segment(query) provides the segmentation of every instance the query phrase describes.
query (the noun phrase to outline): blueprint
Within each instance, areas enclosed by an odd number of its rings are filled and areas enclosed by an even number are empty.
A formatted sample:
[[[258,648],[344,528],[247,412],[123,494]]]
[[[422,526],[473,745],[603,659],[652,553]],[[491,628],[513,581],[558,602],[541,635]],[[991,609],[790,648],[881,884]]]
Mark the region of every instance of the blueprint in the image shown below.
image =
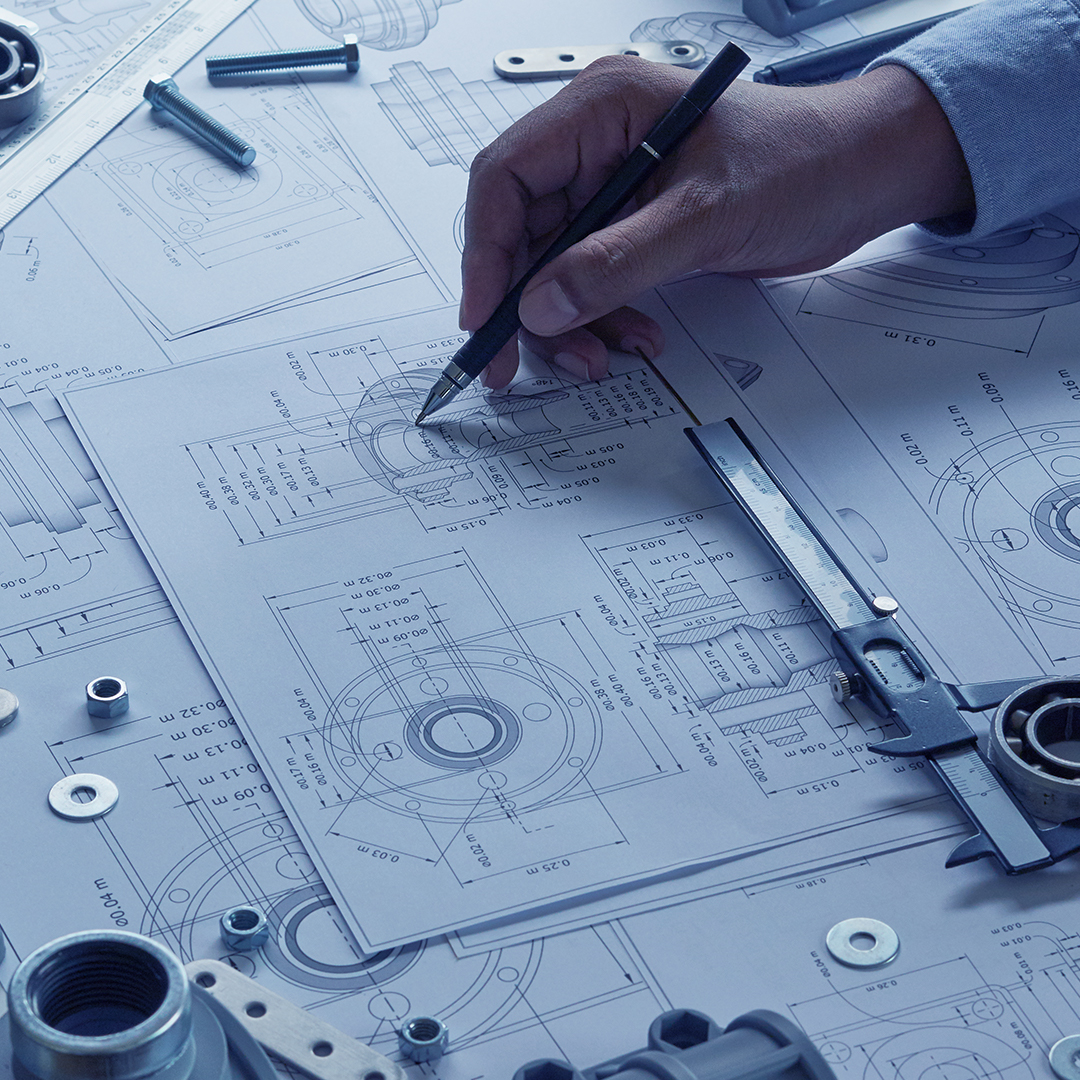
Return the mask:
[[[468,157],[503,126],[558,88],[498,83],[489,57],[512,44],[642,39],[673,29],[707,45],[727,33],[762,64],[915,14],[893,2],[781,42],[756,35],[733,1],[526,6],[485,0],[263,0],[215,42],[214,52],[362,37],[362,72],[211,89],[197,59],[176,77],[200,105],[259,138],[264,169],[243,177],[144,107],[0,234],[0,684],[19,694],[20,716],[0,733],[4,836],[0,882],[1,981],[38,945],[65,932],[112,926],[153,935],[186,960],[218,956],[393,1057],[402,1018],[430,1012],[450,1024],[452,1052],[437,1065],[408,1067],[447,1080],[509,1076],[523,1061],[549,1055],[585,1066],[644,1045],[648,1021],[672,1004],[700,1007],[724,1023],[750,1008],[771,1007],[803,1025],[844,1080],[934,1074],[1049,1078],[1046,1048],[1078,1029],[1076,871],[1069,865],[1007,882],[988,866],[941,869],[966,827],[925,770],[865,753],[882,732],[833,703],[826,686],[828,638],[683,443],[686,415],[648,368],[624,358],[609,381],[581,387],[536,367],[515,395],[463,400],[430,446],[406,438],[415,390],[458,344],[453,315]],[[664,374],[704,421],[735,414],[866,587],[898,596],[905,625],[944,678],[978,679],[1078,669],[1076,210],[1066,207],[985,246],[950,250],[908,231],[824,274],[766,286],[692,277],[642,300],[669,334]],[[146,17],[150,6],[105,0],[13,5],[41,25],[53,90]],[[833,964],[822,944],[828,926],[854,914],[884,918],[901,934],[901,955],[886,969],[865,974]],[[79,770],[112,778],[121,800],[106,818],[79,824],[53,816],[44,799],[54,781]],[[368,889],[437,878],[443,912],[395,938]],[[239,902],[267,911],[272,940],[255,954],[227,953],[216,925]],[[86,715],[84,685],[101,674],[126,679],[132,708],[112,723]],[[99,468],[97,443],[113,459],[151,416],[164,417],[134,481]],[[94,438],[84,448],[57,397],[93,381]],[[516,914],[490,917],[503,865],[518,867]],[[172,571],[177,547],[200,545],[201,584]],[[454,703],[452,716],[425,711],[433,691]],[[235,412],[215,407],[218,365]],[[219,600],[207,614],[193,595],[208,582]]]
[[[601,383],[578,387],[549,372],[521,381],[513,394],[463,396],[438,424],[417,429],[411,422],[432,378],[461,339],[437,315],[385,323],[367,340],[336,335],[73,392],[67,397],[78,429],[195,643],[356,933],[373,947],[384,947],[722,860],[844,824],[885,816],[934,791],[926,776],[911,777],[865,751],[874,734],[835,705],[826,685],[833,666],[824,627],[699,464],[682,432],[686,416],[649,369],[629,359]],[[677,798],[700,825],[673,834],[658,810]],[[369,895],[372,881],[423,898],[380,905]],[[100,422],[104,400],[141,423]]]

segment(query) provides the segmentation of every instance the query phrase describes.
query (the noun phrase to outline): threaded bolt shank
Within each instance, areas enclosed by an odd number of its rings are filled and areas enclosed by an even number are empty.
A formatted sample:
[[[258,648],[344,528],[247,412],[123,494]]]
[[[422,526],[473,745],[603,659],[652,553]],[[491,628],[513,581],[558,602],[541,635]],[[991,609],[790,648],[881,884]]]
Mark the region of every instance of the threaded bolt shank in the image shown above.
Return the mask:
[[[254,148],[180,93],[174,81],[165,74],[152,76],[144,89],[144,96],[153,108],[166,112],[180,120],[197,133],[229,160],[241,167],[246,167],[254,161],[256,152]]]
[[[360,63],[358,35],[345,34],[341,46],[291,49],[258,53],[232,54],[206,58],[206,73],[210,79],[245,74],[253,74],[301,68],[343,64],[348,72],[358,72]]]

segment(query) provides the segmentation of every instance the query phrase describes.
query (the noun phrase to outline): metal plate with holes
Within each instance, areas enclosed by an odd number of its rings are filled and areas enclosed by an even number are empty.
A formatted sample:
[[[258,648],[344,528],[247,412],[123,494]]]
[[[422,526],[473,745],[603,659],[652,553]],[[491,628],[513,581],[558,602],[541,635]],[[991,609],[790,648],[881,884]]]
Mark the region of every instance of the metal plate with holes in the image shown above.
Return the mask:
[[[101,817],[111,811],[118,801],[119,794],[117,786],[110,780],[97,774],[81,773],[66,776],[52,786],[48,796],[49,805],[57,815],[70,820],[89,820]],[[85,801],[76,796],[86,796]]]
[[[883,966],[895,958],[899,950],[899,938],[893,929],[885,923],[869,918],[851,918],[838,923],[827,933],[826,944],[831,955],[839,962],[852,967],[871,968]]]
[[[192,961],[185,966],[189,978],[232,1012],[252,1036],[274,1055],[318,1080],[407,1080],[404,1069],[389,1059],[243,975],[221,961]]]
[[[493,61],[494,70],[500,77],[511,80],[523,80],[549,78],[574,75],[602,56],[633,55],[656,62],[691,68],[701,65],[706,58],[706,52],[700,45],[689,41],[669,41],[665,42],[636,42],[600,45],[590,45],[507,50],[496,55]]]

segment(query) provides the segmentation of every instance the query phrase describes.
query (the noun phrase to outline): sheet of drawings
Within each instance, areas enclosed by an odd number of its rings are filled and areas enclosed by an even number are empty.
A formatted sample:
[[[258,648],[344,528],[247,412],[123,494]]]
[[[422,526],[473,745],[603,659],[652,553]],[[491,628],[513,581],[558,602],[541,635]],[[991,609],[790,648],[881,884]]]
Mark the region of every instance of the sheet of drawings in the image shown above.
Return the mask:
[[[683,410],[639,359],[595,386],[579,387],[550,374],[523,381],[511,395],[469,394],[436,425],[418,429],[411,422],[432,378],[459,341],[443,315],[384,324],[367,341],[327,334],[320,340],[187,365],[67,395],[79,430],[186,626],[360,939],[379,948],[666,875],[884,814],[934,795],[932,784],[864,753],[871,735],[832,702],[827,631],[688,446]],[[665,807],[685,807],[696,828],[673,830]],[[113,424],[104,402],[140,423]]]
[[[621,922],[622,939],[635,944],[653,976],[666,987],[677,981],[680,991],[714,1017],[730,1017],[745,1007],[754,988],[773,987],[770,1009],[782,995],[785,1013],[803,1026],[841,1080],[938,1076],[1052,1077],[1045,1049],[1078,1029],[1080,1001],[1077,964],[1076,869],[1061,865],[1038,875],[1004,880],[983,863],[935,873],[948,847],[933,843],[876,860],[871,868],[846,868],[778,887],[753,890],[693,905],[693,917],[670,919],[662,912]],[[823,943],[830,928],[851,917],[870,917],[886,923],[899,937],[899,954],[885,968],[860,971],[836,962]]]
[[[1,982],[23,956],[58,934],[94,927],[122,927],[155,936],[185,959],[226,955],[216,928],[221,912],[253,902],[269,912],[273,942],[229,962],[392,1056],[397,1025],[407,1015],[428,1011],[451,1024],[451,1054],[425,1071],[448,1079],[509,1075],[520,1063],[541,1055],[586,1065],[643,1045],[648,1021],[674,1003],[709,1010],[722,1023],[751,1007],[771,1007],[801,1022],[844,1077],[924,1069],[1048,1075],[1044,1049],[1059,1035],[1075,1030],[1075,890],[1069,871],[999,883],[984,868],[941,870],[946,851],[964,833],[951,806],[917,771],[884,785],[879,805],[823,811],[812,836],[515,923],[365,950],[320,874],[317,847],[299,836],[54,395],[72,384],[263,347],[288,385],[299,384],[284,354],[326,353],[378,339],[397,314],[430,312],[437,329],[412,344],[452,340],[440,311],[455,298],[462,209],[469,156],[556,88],[502,84],[489,72],[493,53],[512,44],[561,39],[567,25],[581,40],[643,40],[676,33],[710,47],[733,36],[760,64],[879,28],[874,11],[784,40],[769,39],[743,20],[735,2],[523,6],[468,0],[384,0],[378,5],[262,2],[214,43],[213,52],[362,35],[363,73],[358,80],[281,78],[257,90],[208,87],[199,58],[177,76],[188,96],[258,139],[266,169],[245,176],[223,168],[179,129],[140,111],[0,234],[0,668],[22,702],[17,721],[0,733],[1,804],[8,824],[0,857]],[[751,565],[755,542],[703,482],[693,510],[704,517],[674,532],[680,555],[704,557],[714,575],[685,589],[686,610],[709,612],[718,634],[717,654],[704,641],[675,641],[675,620],[686,579],[663,575],[627,548],[651,541],[583,532],[572,549],[609,593],[615,626],[587,596],[520,627],[478,594],[477,576],[443,564],[439,598],[460,605],[477,626],[463,647],[489,672],[499,633],[537,660],[552,641],[593,654],[583,626],[626,660],[633,636],[685,692],[702,739],[683,727],[684,771],[712,756],[739,760],[748,794],[757,809],[781,797],[771,784],[827,799],[893,767],[858,755],[874,733],[861,729],[823,693],[816,656],[789,670],[754,619],[766,609],[713,555],[729,551]],[[1013,452],[979,474],[970,505],[945,484],[934,508],[909,520],[911,544],[862,501],[846,497],[858,480],[810,439],[812,425],[788,425],[769,355],[803,358],[784,370],[799,392],[815,391],[821,408],[842,366],[827,374],[800,293],[774,290],[798,337],[754,314],[772,355],[731,343],[739,325],[681,335],[694,306],[656,300],[680,355],[699,367],[703,348],[730,393],[720,401],[768,423],[777,455],[800,464],[826,518],[843,507],[829,535],[872,580],[875,572],[900,595],[927,567],[899,555],[948,552],[941,580],[964,567],[965,633],[924,594],[901,596],[942,670],[993,678],[1004,661],[1014,674],[1075,654],[1062,613],[1069,574],[1048,585],[1054,567],[1069,567],[1070,503],[1046,504],[1046,530],[980,516],[1005,505],[995,499],[992,472],[1016,483],[1008,490],[1042,498]],[[423,479],[409,448],[380,461],[377,480],[350,433],[363,391],[322,408],[337,417],[363,490],[334,526],[323,506],[301,503],[293,532],[325,536],[345,526],[402,517],[423,537],[450,535],[461,548],[471,499],[490,497],[500,520],[514,516],[489,470],[495,461],[521,466],[506,478],[523,508],[544,501],[537,476],[559,472],[599,427],[562,427],[565,404],[499,413],[497,451],[469,450],[445,469],[449,509],[422,497]],[[153,9],[116,0],[9,4],[41,25],[53,89],[126,33]],[[904,940],[889,976],[869,978],[832,968],[821,981],[821,928],[861,911],[893,918]],[[1031,456],[1060,474],[1069,454],[1034,453],[1053,441],[1039,425],[1055,419],[1067,439],[1068,378],[1062,410],[1030,391],[1024,375],[987,379],[1018,417]],[[89,825],[61,821],[46,809],[45,794],[58,778],[79,770],[115,779],[121,801],[109,816]],[[675,786],[684,778],[643,725],[637,759],[587,759],[614,796]],[[904,474],[902,485],[887,465],[888,436],[840,424],[864,449],[885,502],[891,484],[910,491],[911,504],[930,508],[934,481]],[[88,718],[84,685],[102,673],[124,677],[133,705],[111,725]],[[741,661],[739,637],[769,686],[710,687],[706,660]],[[1010,341],[1041,311],[1067,343],[1071,301],[1033,304],[1009,317]],[[944,913],[940,935],[931,919],[921,949],[895,900],[918,887],[918,905]],[[274,633],[299,634],[309,649],[330,633],[315,613],[275,613]],[[563,695],[574,666],[537,665],[531,687]],[[677,408],[662,392],[670,412],[649,433],[683,452]],[[953,453],[943,431],[911,434],[918,455]],[[975,450],[1009,434],[1000,415],[986,433],[971,425]],[[821,764],[838,751],[861,772],[839,778]],[[957,383],[961,414],[984,401],[966,381]],[[569,798],[548,775],[533,790],[556,801]],[[1069,261],[1058,247],[1041,265],[1067,275]],[[1030,332],[1032,359],[1047,358],[1044,330]],[[785,630],[811,646],[818,632],[793,622]],[[606,466],[625,478],[640,448]],[[655,798],[666,813],[686,821],[680,800]],[[366,389],[399,369],[371,366]],[[461,714],[481,729],[499,712]],[[406,737],[401,760],[426,763]],[[568,631],[555,628],[554,616],[580,613]],[[631,597],[624,575],[659,602]],[[928,327],[904,310],[905,334]],[[341,731],[358,718],[338,701]],[[389,654],[370,659],[397,674]],[[499,667],[503,693],[516,677]],[[856,416],[870,404],[844,400]]]

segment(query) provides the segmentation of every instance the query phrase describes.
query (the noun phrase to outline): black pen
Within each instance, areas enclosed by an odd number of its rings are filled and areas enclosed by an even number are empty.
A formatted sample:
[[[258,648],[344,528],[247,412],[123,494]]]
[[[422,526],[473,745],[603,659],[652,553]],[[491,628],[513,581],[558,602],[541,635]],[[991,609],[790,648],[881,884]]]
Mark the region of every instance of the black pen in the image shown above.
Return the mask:
[[[458,351],[439,377],[416,419],[416,424],[447,404],[480,373],[521,326],[517,309],[525,286],[539,270],[557,256],[592,233],[606,226],[674,148],[689,134],[712,105],[749,62],[749,56],[730,42],[717,55],[667,113],[651,130],[560,236],[514,286],[488,320]]]
[[[848,72],[860,70],[867,64],[948,18],[961,12],[964,8],[852,40],[767,66],[754,73],[754,82],[775,85],[811,85],[837,81]]]

